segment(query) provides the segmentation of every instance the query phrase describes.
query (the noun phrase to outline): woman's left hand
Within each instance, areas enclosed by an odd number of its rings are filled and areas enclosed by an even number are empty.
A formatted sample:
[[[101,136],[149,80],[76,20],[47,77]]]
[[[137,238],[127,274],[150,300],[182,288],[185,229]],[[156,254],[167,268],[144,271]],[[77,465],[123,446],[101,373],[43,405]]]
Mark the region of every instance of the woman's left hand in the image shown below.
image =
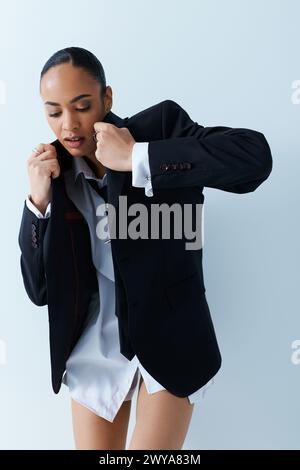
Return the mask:
[[[125,127],[119,128],[110,123],[96,122],[94,125],[97,141],[97,148],[95,152],[96,159],[106,167],[118,171],[132,171],[132,151],[135,141],[129,130]]]

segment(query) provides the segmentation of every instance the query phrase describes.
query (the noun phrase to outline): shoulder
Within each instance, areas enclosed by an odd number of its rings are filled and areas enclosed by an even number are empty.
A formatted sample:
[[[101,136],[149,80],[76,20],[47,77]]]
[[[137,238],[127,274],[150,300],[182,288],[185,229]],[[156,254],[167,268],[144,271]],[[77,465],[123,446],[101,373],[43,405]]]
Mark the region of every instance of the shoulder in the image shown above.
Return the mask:
[[[144,109],[126,119],[128,126],[135,130],[139,130],[141,127],[150,131],[151,136],[149,137],[153,140],[164,138],[171,134],[176,126],[176,122],[180,127],[183,125],[191,121],[186,111],[176,102],[170,99],[166,99]]]
[[[130,119],[137,119],[141,117],[145,118],[147,116],[156,116],[158,117],[163,115],[163,113],[176,113],[181,111],[185,112],[181,106],[173,100],[169,99],[167,99],[159,102],[140,111],[130,117]]]

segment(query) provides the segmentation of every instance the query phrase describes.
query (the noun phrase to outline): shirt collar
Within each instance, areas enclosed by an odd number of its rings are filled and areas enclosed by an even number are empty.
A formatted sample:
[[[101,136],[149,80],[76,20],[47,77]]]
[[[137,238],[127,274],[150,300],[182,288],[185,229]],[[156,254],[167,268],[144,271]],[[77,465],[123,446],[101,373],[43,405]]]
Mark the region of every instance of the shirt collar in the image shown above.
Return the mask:
[[[81,174],[86,178],[91,178],[96,180],[102,183],[106,180],[107,174],[105,173],[103,177],[104,178],[97,178],[95,174],[92,169],[88,165],[83,157],[73,157],[73,167],[74,181],[75,183],[77,179],[80,174]]]

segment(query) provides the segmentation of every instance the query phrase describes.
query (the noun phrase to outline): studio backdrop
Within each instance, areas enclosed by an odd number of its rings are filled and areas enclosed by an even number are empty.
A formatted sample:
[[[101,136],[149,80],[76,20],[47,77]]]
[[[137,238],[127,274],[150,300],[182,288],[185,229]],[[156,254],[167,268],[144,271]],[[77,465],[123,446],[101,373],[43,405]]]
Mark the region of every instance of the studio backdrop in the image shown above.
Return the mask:
[[[196,404],[184,449],[299,449],[300,377],[299,264],[299,173],[300,76],[299,31],[300,3],[296,0],[239,0],[136,1],[54,1],[42,4],[36,0],[5,0],[1,2],[0,52],[1,187],[0,278],[1,291],[0,304],[0,449],[73,449],[69,394],[64,386],[57,396],[51,387],[47,306],[37,307],[26,295],[21,274],[18,235],[24,202],[29,190],[26,164],[33,147],[42,142],[50,143],[55,139],[47,124],[39,91],[39,79],[42,66],[55,51],[70,46],[84,47],[96,55],[105,68],[107,83],[113,90],[113,112],[122,117],[130,116],[165,99],[174,100],[187,111],[191,119],[204,126],[227,126],[253,129],[262,132],[268,140],[273,155],[273,169],[269,179],[254,192],[236,194],[205,187],[203,266],[207,297],[222,356],[222,366],[201,404]],[[136,418],[132,412],[129,434]]]

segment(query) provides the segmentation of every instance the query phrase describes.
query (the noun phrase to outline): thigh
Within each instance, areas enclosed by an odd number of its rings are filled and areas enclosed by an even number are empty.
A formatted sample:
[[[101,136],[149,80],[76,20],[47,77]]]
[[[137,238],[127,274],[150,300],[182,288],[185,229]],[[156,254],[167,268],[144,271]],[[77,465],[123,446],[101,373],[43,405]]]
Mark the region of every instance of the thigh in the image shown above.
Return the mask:
[[[181,449],[185,439],[189,426],[194,408],[194,404],[190,404],[188,397],[178,397],[165,390],[160,391],[149,395],[141,376],[141,381],[139,385],[139,390],[137,399],[136,422],[128,450],[134,449],[177,450]]]
[[[71,400],[73,431],[75,445],[77,450],[99,450],[104,449],[108,450],[119,449],[123,450],[125,449],[131,405],[131,401],[124,401],[112,423],[104,418],[100,417],[84,406],[72,399]]]

